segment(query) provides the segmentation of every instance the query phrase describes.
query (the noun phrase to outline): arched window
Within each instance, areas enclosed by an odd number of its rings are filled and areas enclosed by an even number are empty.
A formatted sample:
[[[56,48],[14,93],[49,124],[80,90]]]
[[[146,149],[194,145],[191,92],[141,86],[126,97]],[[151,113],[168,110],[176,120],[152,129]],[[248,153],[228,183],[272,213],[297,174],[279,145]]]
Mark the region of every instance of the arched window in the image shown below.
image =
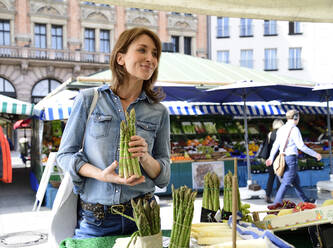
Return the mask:
[[[9,81],[4,78],[0,77],[0,94],[1,94],[14,98],[16,98],[16,92],[14,86]]]
[[[35,84],[32,90],[32,103],[36,104],[37,103],[41,100],[49,93],[52,91],[61,84],[59,81],[52,79],[43,79]]]

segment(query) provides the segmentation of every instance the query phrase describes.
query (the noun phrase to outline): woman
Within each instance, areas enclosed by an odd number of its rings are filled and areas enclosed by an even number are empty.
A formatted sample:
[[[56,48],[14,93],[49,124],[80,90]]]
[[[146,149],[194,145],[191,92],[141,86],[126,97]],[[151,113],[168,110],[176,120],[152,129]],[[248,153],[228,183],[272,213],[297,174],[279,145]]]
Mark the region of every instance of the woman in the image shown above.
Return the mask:
[[[276,134],[278,129],[282,126],[284,125],[283,121],[279,119],[275,119],[272,124],[273,131],[272,129],[272,131],[268,133],[266,140],[264,143],[266,147],[265,146],[262,150],[264,154],[259,154],[259,157],[266,159],[268,158],[273,144],[276,138]],[[272,166],[268,166],[268,170],[269,176],[266,187],[266,192],[265,201],[268,203],[272,203],[271,196],[272,191],[275,177],[275,174],[273,169]],[[277,190],[280,186],[280,182],[277,178]],[[277,155],[276,153],[275,158]]]
[[[300,180],[299,176],[297,172],[298,168],[298,163],[297,159],[298,153],[298,149],[307,154],[316,158],[318,161],[321,160],[321,155],[306,146],[303,141],[301,134],[297,126],[299,122],[300,118],[299,112],[296,110],[289,110],[286,114],[287,120],[286,124],[281,127],[277,132],[277,136],[270,153],[269,159],[265,161],[267,166],[271,166],[273,162],[273,159],[278,150],[285,154],[285,169],[281,184],[274,201],[274,204],[282,203],[284,195],[288,187],[295,187],[296,194],[302,201],[307,202],[314,202],[314,199],[309,199],[305,194],[300,185]],[[285,146],[285,150],[283,150]]]
[[[70,172],[74,185],[74,190],[80,197],[78,224],[73,238],[84,238],[133,233],[136,229],[135,223],[119,215],[113,213],[112,209],[123,211],[127,215],[132,216],[131,199],[152,199],[156,184],[160,188],[167,186],[170,179],[170,145],[169,116],[167,110],[160,102],[163,97],[162,92],[153,90],[158,74],[158,65],[161,53],[161,42],[156,34],[146,28],[133,28],[122,33],[115,45],[111,55],[112,84],[103,86],[98,88],[98,101],[88,121],[87,117],[93,94],[92,89],[82,91],[76,98],[71,115],[64,131],[57,157],[58,162],[63,169]],[[135,110],[137,135],[131,137],[129,144],[129,151],[133,157],[138,157],[143,177],[132,176],[126,179],[119,177],[118,172],[120,133],[120,122],[125,119],[125,111],[129,112],[133,107]],[[84,145],[81,151],[82,142]]]

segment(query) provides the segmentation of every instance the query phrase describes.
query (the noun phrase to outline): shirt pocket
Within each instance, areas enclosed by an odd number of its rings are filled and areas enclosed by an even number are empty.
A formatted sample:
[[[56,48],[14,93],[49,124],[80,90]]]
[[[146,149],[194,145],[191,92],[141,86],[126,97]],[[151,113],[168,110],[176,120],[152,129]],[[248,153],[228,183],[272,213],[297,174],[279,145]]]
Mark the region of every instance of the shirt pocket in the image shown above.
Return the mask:
[[[144,138],[148,145],[150,151],[152,150],[154,142],[155,136],[156,138],[157,127],[158,125],[156,124],[144,121],[137,120],[136,122],[137,126],[137,135],[142,136],[140,137]]]
[[[112,116],[110,115],[95,114],[91,116],[92,122],[89,129],[89,133],[92,137],[99,138],[108,136],[110,129],[112,118]]]

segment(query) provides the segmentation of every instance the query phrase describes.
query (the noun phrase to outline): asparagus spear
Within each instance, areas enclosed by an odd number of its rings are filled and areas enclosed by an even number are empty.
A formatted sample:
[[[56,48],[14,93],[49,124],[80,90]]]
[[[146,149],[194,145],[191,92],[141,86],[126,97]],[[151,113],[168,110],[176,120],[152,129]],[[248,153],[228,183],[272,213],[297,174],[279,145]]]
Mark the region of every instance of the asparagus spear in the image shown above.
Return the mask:
[[[119,175],[122,179],[124,176],[124,159],[125,153],[124,155],[125,148],[124,150],[125,142],[125,123],[123,120],[120,125],[120,150],[119,167]]]

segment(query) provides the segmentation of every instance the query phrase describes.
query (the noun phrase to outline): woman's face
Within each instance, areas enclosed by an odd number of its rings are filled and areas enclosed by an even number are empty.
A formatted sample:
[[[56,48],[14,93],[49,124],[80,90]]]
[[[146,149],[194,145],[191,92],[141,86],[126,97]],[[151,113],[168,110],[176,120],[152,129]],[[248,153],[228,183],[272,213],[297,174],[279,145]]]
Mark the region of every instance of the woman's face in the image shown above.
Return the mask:
[[[118,53],[117,60],[118,64],[124,66],[127,72],[130,79],[139,80],[147,80],[151,77],[158,65],[157,58],[157,50],[155,44],[151,38],[147,35],[143,34],[131,43],[128,49],[126,54]]]

